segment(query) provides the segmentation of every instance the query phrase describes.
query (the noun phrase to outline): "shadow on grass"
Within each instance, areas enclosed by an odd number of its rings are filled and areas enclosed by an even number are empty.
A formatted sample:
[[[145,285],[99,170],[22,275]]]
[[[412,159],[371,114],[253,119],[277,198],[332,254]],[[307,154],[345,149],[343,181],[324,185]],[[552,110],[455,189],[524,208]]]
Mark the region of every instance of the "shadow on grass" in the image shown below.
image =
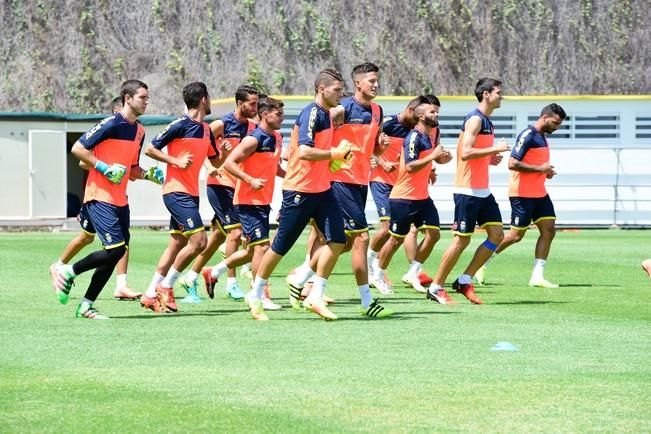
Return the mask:
[[[422,301],[426,301],[425,295],[412,297],[395,297],[388,295],[389,296],[375,297],[382,304],[401,304],[405,302],[411,303],[412,302]],[[330,304],[331,306],[346,305],[360,305],[360,298],[355,298],[347,299],[337,298],[335,302]]]
[[[456,314],[461,312],[447,312],[434,311],[430,312],[395,312],[392,316],[385,318],[370,318],[359,315],[347,316],[349,315],[338,316],[338,319],[334,321],[325,321],[335,323],[351,321],[366,321],[371,322],[380,321],[384,322],[412,320],[417,319],[425,315]],[[275,321],[309,321],[320,320],[315,314],[309,315],[304,316],[277,318],[272,319]]]
[[[352,273],[350,272],[333,272],[329,275],[332,276],[349,276],[352,278],[354,278]],[[283,279],[287,277],[287,272],[282,273],[278,272],[275,272],[271,274],[270,278],[281,278]]]
[[[123,315],[115,315],[111,316],[111,319],[152,319],[173,318],[184,317],[207,316],[219,316],[231,314],[236,313],[242,313],[247,311],[243,309],[237,310],[222,310],[218,311],[214,310],[210,311],[188,312],[173,313],[157,314],[153,313],[149,314]]]
[[[494,305],[535,305],[556,304],[567,304],[571,302],[563,301],[551,301],[529,300],[522,300],[520,301],[495,302],[489,304]]]

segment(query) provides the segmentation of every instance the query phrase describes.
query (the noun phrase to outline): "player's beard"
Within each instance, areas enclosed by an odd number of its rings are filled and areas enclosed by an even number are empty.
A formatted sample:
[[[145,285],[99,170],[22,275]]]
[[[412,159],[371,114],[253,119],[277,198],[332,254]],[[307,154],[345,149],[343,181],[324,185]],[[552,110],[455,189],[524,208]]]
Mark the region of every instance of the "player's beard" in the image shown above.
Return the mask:
[[[424,120],[424,124],[429,127],[433,128],[438,126],[439,124],[437,119],[431,119],[426,117]]]

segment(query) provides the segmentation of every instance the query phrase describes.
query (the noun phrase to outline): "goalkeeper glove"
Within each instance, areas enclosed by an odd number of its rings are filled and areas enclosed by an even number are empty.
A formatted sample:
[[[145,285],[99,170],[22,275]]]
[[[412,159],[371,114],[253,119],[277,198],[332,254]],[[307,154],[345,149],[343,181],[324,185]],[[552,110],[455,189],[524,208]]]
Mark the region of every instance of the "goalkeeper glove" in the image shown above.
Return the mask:
[[[333,173],[341,169],[345,161],[343,160],[331,160],[329,163],[329,170]]]
[[[147,169],[144,173],[143,179],[148,180],[158,185],[163,184],[164,180],[164,174],[162,170],[158,167],[151,166],[148,170]]]
[[[100,160],[98,160],[95,165],[95,169],[104,175],[111,183],[115,184],[119,184],[126,173],[126,167],[120,164],[116,163],[110,165]]]
[[[351,143],[347,140],[343,139],[337,147],[331,149],[331,160],[349,160],[352,156],[351,152],[352,148]]]
[[[333,173],[341,169],[344,164],[352,158],[352,147],[350,142],[344,139],[339,144],[337,147],[331,149],[331,160],[329,164],[329,170]]]

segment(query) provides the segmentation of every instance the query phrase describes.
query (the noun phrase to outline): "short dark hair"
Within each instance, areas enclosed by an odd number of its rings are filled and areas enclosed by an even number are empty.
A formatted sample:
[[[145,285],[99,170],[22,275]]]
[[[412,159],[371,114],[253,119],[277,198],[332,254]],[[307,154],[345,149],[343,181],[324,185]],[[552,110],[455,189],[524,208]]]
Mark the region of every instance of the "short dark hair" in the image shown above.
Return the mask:
[[[314,85],[315,93],[317,92],[320,85],[329,85],[335,81],[343,82],[343,76],[335,69],[331,68],[327,68],[320,71],[317,75]]]
[[[425,104],[429,104],[431,103],[429,99],[425,96],[421,95],[413,99],[408,103],[408,107],[411,108],[415,108],[420,105]]]
[[[122,83],[121,87],[120,98],[124,106],[125,101],[125,97],[127,96],[133,97],[141,87],[148,90],[148,86],[142,81],[133,79],[134,80],[128,80]]]
[[[558,115],[559,116],[561,120],[565,120],[567,116],[566,113],[563,108],[559,105],[555,103],[552,103],[542,108],[541,112],[541,116],[545,115],[548,116]]]
[[[120,111],[123,106],[122,99],[120,96],[116,96],[118,97],[113,98],[111,102],[110,109],[111,113],[116,113],[114,112]]]
[[[439,98],[435,95],[431,94],[427,94],[423,96],[432,104],[436,106],[440,107],[441,105]]]
[[[368,62],[354,66],[352,70],[352,74],[351,75],[353,80],[356,80],[356,77],[361,74],[365,74],[367,73],[374,72],[378,73],[380,68],[376,65],[372,63]]]
[[[258,91],[253,85],[244,84],[239,86],[236,90],[235,97],[236,102],[241,101],[239,102],[243,102],[248,101],[249,95],[259,95]]]
[[[197,108],[199,105],[202,98],[209,98],[207,87],[203,82],[193,82],[184,86],[183,91],[183,99],[186,106],[189,109]]]
[[[485,91],[492,92],[495,87],[501,87],[503,83],[499,80],[491,78],[481,78],[477,83],[475,89],[475,95],[479,102],[482,102],[483,98],[483,92]]]
[[[258,114],[262,114],[264,112],[269,112],[282,109],[284,107],[284,103],[280,100],[270,97],[266,97],[261,99],[258,105]]]

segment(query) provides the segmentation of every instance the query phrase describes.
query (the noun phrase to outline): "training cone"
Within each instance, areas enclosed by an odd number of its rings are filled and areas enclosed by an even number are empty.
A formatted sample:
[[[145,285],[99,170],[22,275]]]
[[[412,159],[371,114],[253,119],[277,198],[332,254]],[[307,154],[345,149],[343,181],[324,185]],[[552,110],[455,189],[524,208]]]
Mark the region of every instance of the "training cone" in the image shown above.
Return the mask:
[[[509,342],[497,342],[491,349],[491,351],[518,351],[518,349],[516,346]]]

